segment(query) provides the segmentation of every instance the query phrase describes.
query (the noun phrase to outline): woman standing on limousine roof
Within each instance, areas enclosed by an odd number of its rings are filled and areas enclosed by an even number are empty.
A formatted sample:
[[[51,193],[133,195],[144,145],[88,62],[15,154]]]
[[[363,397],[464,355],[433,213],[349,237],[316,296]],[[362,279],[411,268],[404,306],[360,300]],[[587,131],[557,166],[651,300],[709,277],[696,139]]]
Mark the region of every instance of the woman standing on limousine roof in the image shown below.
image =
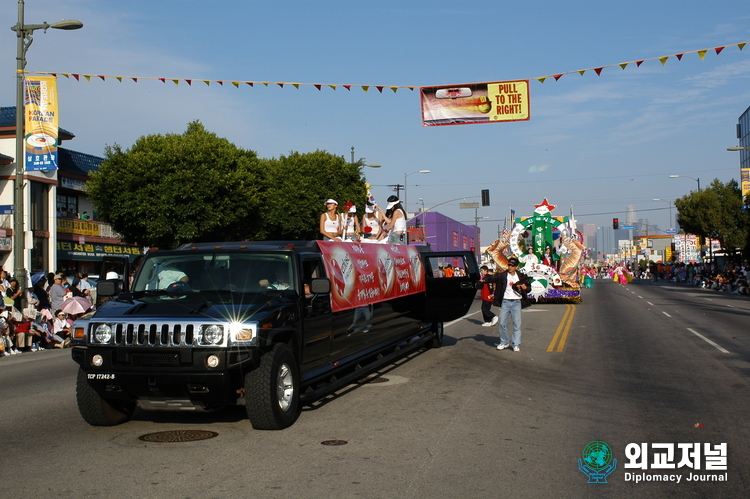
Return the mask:
[[[325,241],[342,241],[341,236],[342,234],[343,224],[341,216],[337,211],[338,203],[333,199],[328,199],[325,204],[326,206],[326,211],[320,216],[319,229],[320,233]]]

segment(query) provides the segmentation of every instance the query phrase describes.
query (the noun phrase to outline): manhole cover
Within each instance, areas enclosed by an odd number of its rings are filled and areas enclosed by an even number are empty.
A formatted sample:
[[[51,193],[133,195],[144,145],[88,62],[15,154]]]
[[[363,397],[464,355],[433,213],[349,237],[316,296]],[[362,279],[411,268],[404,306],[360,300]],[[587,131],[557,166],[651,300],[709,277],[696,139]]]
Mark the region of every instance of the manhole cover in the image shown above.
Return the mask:
[[[374,376],[372,377],[366,378],[359,381],[358,383],[362,384],[369,383],[382,383],[387,382],[390,380],[388,378],[382,377],[378,377]]]
[[[333,446],[345,445],[349,443],[348,442],[344,440],[327,440],[321,442],[322,445]]]
[[[148,442],[161,443],[188,442],[209,439],[218,436],[218,433],[212,431],[198,430],[173,430],[171,431],[165,431],[146,434],[139,437],[139,440]]]

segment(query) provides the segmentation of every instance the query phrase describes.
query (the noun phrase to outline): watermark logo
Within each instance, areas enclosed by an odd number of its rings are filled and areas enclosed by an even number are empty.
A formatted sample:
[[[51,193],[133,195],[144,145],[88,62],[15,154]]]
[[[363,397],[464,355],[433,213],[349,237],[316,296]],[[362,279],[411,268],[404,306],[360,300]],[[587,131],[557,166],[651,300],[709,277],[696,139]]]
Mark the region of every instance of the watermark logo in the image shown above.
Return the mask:
[[[585,446],[582,452],[582,457],[578,459],[578,469],[588,477],[588,483],[607,483],[607,477],[616,469],[617,459],[613,458],[611,447],[606,443],[602,441],[592,441]]]

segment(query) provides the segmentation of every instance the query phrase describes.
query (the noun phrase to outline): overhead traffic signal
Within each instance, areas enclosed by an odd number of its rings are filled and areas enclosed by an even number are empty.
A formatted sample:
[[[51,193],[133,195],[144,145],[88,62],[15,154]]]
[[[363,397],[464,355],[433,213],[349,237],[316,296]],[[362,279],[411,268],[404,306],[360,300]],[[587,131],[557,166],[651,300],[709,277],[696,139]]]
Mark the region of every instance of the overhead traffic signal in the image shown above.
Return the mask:
[[[490,194],[489,189],[485,189],[481,191],[481,205],[484,206],[490,206]]]
[[[613,218],[613,229],[618,229],[619,227],[619,219],[617,218]]]

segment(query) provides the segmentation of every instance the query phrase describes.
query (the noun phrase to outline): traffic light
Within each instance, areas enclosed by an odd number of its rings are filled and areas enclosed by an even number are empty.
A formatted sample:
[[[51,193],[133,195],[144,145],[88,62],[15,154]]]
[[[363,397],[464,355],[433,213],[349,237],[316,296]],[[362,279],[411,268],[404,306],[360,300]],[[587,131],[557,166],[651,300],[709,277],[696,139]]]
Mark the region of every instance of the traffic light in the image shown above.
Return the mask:
[[[619,227],[619,219],[617,218],[613,218],[613,229],[618,229]]]
[[[490,204],[489,189],[485,189],[481,191],[481,205],[484,206],[490,206]]]

